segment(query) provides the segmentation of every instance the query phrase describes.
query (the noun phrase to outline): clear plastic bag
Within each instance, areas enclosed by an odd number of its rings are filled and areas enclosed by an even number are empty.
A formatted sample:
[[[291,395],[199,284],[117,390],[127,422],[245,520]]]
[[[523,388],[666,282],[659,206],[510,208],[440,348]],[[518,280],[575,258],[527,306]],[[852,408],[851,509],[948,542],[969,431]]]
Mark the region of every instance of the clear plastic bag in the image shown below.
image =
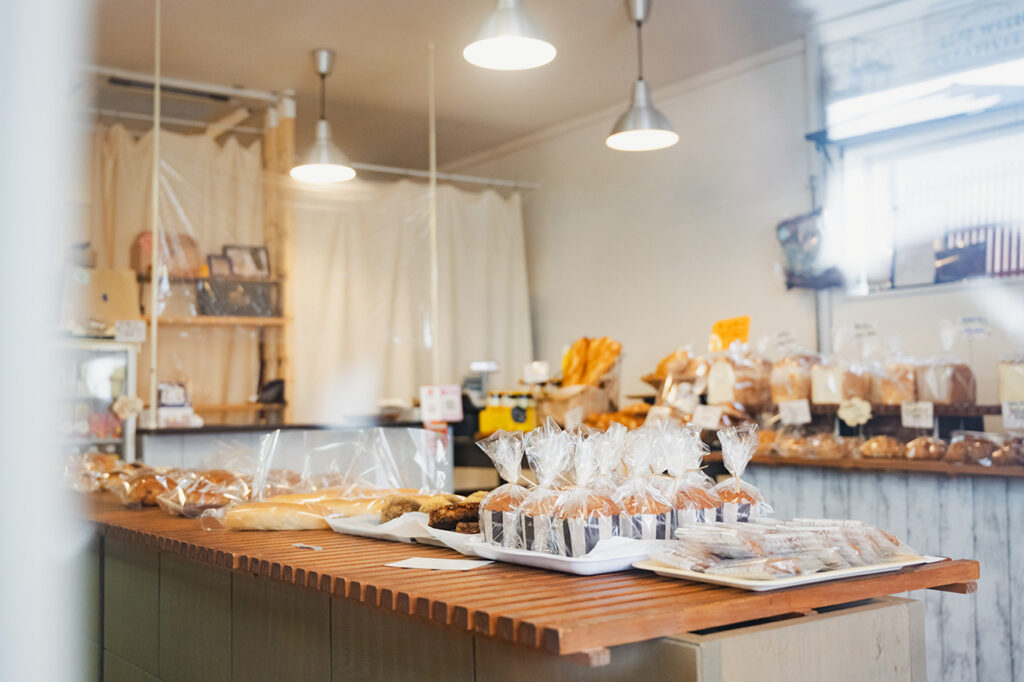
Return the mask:
[[[772,513],[772,508],[765,501],[762,492],[752,485],[740,480],[757,447],[758,438],[756,425],[727,429],[718,431],[718,437],[722,447],[724,466],[733,475],[717,484],[716,490],[721,500],[720,520],[724,522],[742,522],[759,519]]]
[[[552,510],[552,523],[557,553],[565,556],[580,557],[592,551],[599,541],[617,534],[618,509],[612,497],[605,493],[597,483],[599,472],[598,448],[606,434],[598,432],[588,433],[582,429],[570,434],[572,455],[571,463],[574,485],[559,494]]]
[[[940,460],[944,459],[948,447],[946,442],[940,439],[929,436],[920,436],[907,443],[905,453],[906,459],[921,460]]]
[[[999,399],[1001,403],[1024,401],[1024,347],[1004,355],[997,365],[999,381]]]
[[[571,443],[568,435],[550,417],[543,425],[527,434],[525,448],[527,460],[537,479],[537,484],[528,494],[519,507],[522,548],[529,550],[547,553],[558,553],[559,544],[552,515],[560,493],[558,488],[559,480],[568,463]]]
[[[916,382],[919,401],[931,401],[936,404],[974,404],[976,400],[976,381],[972,368],[955,352],[962,347],[965,339],[962,326],[943,320],[940,334],[942,353],[934,357],[921,361],[917,368]]]
[[[626,470],[626,481],[617,489],[614,499],[616,505],[620,510],[619,533],[624,537],[647,540],[670,538],[673,527],[673,509],[669,500],[653,479],[652,465],[659,465],[657,448],[661,445],[657,439],[660,426],[646,426],[631,432],[627,436],[622,459]]]
[[[997,466],[1020,465],[1024,465],[1024,437],[1010,437],[992,453],[991,459],[992,463]]]
[[[896,459],[905,457],[906,452],[904,443],[898,439],[894,437],[886,435],[879,435],[868,439],[858,448],[859,457],[875,459]]]
[[[748,409],[758,409],[771,403],[770,377],[772,365],[764,358],[754,355],[747,344],[735,342],[727,350],[714,356],[708,374],[707,403],[712,405],[738,403]]]
[[[716,522],[720,511],[721,501],[715,489],[713,480],[701,470],[702,459],[709,450],[708,446],[701,440],[701,429],[693,424],[681,429],[673,425],[663,437],[668,456],[666,469],[674,482],[667,497],[673,509],[673,527],[678,528],[697,523],[707,523]]]
[[[523,433],[511,433],[500,430],[477,443],[493,462],[500,476],[506,483],[492,490],[480,503],[479,514],[481,528],[486,542],[513,548],[522,548],[519,518],[519,508],[529,491],[519,483],[522,477],[521,467],[524,450]]]
[[[944,457],[944,461],[955,463],[979,464],[985,466],[991,466],[993,456],[1002,439],[999,435],[981,432],[961,431],[954,431],[951,435],[951,440]]]
[[[812,369],[820,363],[820,357],[816,354],[804,351],[797,351],[789,354],[773,363],[770,376],[771,398],[773,403],[778,404],[784,402],[804,399],[810,401],[812,392]]]
[[[115,488],[115,492],[126,507],[134,509],[157,506],[157,497],[176,488],[179,480],[187,473],[179,469],[151,469],[141,470],[129,476]]]

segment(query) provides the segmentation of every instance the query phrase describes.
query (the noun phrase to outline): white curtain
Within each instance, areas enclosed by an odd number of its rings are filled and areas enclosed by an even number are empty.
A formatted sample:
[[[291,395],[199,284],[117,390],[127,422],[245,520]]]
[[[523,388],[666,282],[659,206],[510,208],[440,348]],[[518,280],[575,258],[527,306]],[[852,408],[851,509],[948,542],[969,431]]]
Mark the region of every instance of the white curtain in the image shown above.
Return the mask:
[[[260,142],[245,147],[230,135],[220,144],[203,135],[187,135],[161,130],[161,149],[159,222],[163,234],[184,233],[196,240],[202,257],[220,253],[224,244],[263,245],[263,177]],[[85,236],[97,253],[97,268],[130,269],[130,245],[140,232],[149,231],[152,151],[152,132],[137,136],[120,125],[95,127],[92,138],[88,232]],[[158,379],[189,382],[193,404],[244,403],[256,392],[259,368],[258,331],[240,327],[205,328],[187,327],[162,327],[158,347]],[[166,314],[188,314],[194,310],[194,284],[174,284],[164,302]],[[139,356],[139,396],[148,396],[149,349],[145,347]]]
[[[504,198],[492,190],[472,194],[450,186],[438,187],[439,326],[437,339],[430,338],[430,265],[428,191],[425,185],[406,181],[385,184],[358,182],[327,193],[302,192],[296,199],[295,230],[295,384],[288,392],[298,422],[336,422],[345,415],[374,413],[381,398],[409,399],[417,395],[420,384],[432,383],[432,344],[439,344],[442,383],[459,383],[473,360],[497,360],[502,368],[494,385],[512,385],[532,355],[531,336],[520,196]]]

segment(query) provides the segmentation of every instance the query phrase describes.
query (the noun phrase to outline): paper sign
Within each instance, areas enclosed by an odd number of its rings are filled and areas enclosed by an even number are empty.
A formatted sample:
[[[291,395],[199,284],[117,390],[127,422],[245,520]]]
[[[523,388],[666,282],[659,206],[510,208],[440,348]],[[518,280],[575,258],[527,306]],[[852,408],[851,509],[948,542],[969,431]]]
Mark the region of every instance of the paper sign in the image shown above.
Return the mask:
[[[465,571],[495,563],[493,561],[487,560],[453,559],[443,559],[420,557],[413,557],[401,561],[389,563],[384,565],[391,567],[415,569],[446,570]]]
[[[786,425],[799,425],[806,424],[811,422],[811,414],[808,400],[804,399],[785,401],[779,403],[780,417],[782,423]]]
[[[461,394],[461,388],[457,385],[426,385],[420,387],[420,399],[421,421],[425,423],[432,422],[444,422],[453,423],[462,421],[463,417]]]
[[[961,335],[968,338],[982,338],[991,336],[991,326],[987,318],[980,316],[963,316],[959,318],[957,326]]]
[[[903,428],[913,428],[930,429],[934,427],[934,414],[933,403],[928,401],[905,401],[901,403],[901,419]]]
[[[723,410],[722,406],[697,405],[693,413],[693,417],[692,421],[705,430],[717,430],[721,425],[721,419]]]
[[[1024,401],[1011,401],[1002,403],[1002,415],[1003,425],[1005,429],[1024,429]]]
[[[852,325],[853,332],[853,336],[856,340],[861,341],[878,336],[877,328],[874,322],[859,322]]]
[[[119,320],[115,322],[115,339],[117,342],[134,343],[142,343],[146,341],[146,323],[142,320]]]
[[[564,418],[565,424],[564,428],[568,429],[576,426],[582,423],[583,417],[583,406],[578,406],[566,411]]]
[[[528,384],[545,383],[550,377],[550,364],[546,361],[535,361],[525,364],[523,372],[523,381]]]
[[[716,352],[726,349],[735,341],[746,343],[749,338],[750,316],[741,316],[719,320],[713,324],[709,344],[709,351]]]

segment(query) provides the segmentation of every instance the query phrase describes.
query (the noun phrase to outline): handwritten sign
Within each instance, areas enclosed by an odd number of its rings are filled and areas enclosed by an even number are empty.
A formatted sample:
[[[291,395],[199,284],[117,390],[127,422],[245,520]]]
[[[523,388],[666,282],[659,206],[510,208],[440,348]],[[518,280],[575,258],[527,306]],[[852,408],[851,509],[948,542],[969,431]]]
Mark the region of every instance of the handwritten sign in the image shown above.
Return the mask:
[[[749,339],[750,323],[750,316],[741,316],[719,320],[713,324],[709,342],[709,351],[716,352],[726,349],[735,341],[747,343]]]
[[[911,428],[930,429],[934,427],[934,410],[933,403],[928,401],[905,401],[901,403],[901,420],[903,428]]]
[[[784,401],[779,403],[780,417],[782,423],[786,425],[799,425],[806,424],[811,422],[811,414],[808,400],[803,399],[798,400]]]

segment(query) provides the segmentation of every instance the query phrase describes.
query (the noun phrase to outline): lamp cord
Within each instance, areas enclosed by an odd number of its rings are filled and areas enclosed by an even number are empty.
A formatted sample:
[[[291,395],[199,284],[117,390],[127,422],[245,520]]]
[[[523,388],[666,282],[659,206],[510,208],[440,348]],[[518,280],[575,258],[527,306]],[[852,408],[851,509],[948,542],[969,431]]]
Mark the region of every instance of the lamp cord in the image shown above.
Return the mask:
[[[319,74],[320,82],[320,119],[325,120],[325,74]]]
[[[643,56],[642,33],[642,22],[637,20],[636,25],[637,29],[638,63],[638,74],[639,80],[643,80]]]

